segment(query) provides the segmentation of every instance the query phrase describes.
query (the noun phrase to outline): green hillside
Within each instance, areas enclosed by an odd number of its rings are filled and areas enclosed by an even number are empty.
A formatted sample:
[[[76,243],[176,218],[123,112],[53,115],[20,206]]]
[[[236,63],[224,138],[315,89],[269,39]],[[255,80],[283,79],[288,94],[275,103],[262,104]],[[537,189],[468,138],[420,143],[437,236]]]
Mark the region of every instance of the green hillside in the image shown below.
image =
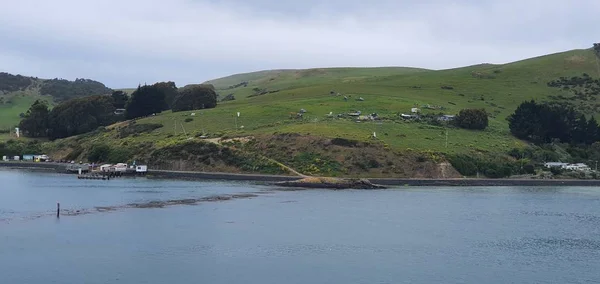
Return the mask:
[[[406,74],[429,71],[425,69],[401,67],[382,67],[378,68],[325,68],[298,70],[269,70],[243,74],[239,74],[205,82],[214,86],[222,98],[232,93],[237,98],[244,98],[261,93],[254,90],[256,88],[268,92],[277,92],[296,88],[340,82],[347,83],[361,81],[370,78],[386,77],[389,76]]]
[[[501,65],[485,64],[439,71],[409,68],[345,68],[265,71],[237,75],[205,82],[215,86],[221,98],[231,93],[237,99],[220,103],[217,108],[173,113],[169,111],[150,117],[136,120],[135,124],[123,122],[89,134],[57,141],[48,145],[48,150],[72,158],[84,159],[94,145],[108,141],[114,147],[129,153],[123,157],[152,163],[158,157],[166,163],[155,166],[172,169],[237,171],[279,173],[269,161],[276,160],[295,167],[304,173],[331,175],[405,176],[447,177],[456,176],[437,166],[443,159],[444,154],[463,153],[467,154],[504,155],[511,149],[523,147],[526,143],[511,136],[506,119],[524,100],[553,101],[569,103],[591,116],[600,113],[600,104],[595,103],[595,97],[571,97],[572,89],[551,87],[547,84],[561,77],[588,76],[599,78],[597,59],[592,49],[564,52]],[[489,127],[482,131],[466,130],[435,123],[427,123],[401,119],[400,114],[409,114],[413,107],[421,108],[423,114],[456,114],[463,108],[485,108],[489,114]],[[205,146],[214,143],[252,154],[232,157],[230,152]],[[364,115],[376,113],[380,120],[359,120],[346,114],[357,111]],[[350,139],[359,142],[342,142],[342,148],[332,146],[332,138]],[[248,161],[249,157],[263,157],[259,165]],[[240,136],[246,144],[228,140]],[[301,120],[295,117],[302,110],[306,111]],[[221,154],[213,157],[215,151]]]
[[[233,136],[289,132],[331,137],[343,137],[368,141],[374,132],[378,133],[377,139],[399,150],[407,148],[448,152],[460,152],[473,150],[494,151],[508,150],[521,142],[509,135],[506,119],[522,101],[531,99],[550,100],[548,96],[564,94],[564,90],[548,87],[546,83],[562,76],[576,76],[584,73],[597,74],[595,54],[590,50],[575,50],[503,65],[480,65],[449,70],[433,71],[406,69],[332,69],[323,73],[312,70],[260,72],[208,81],[217,87],[252,78],[247,87],[234,88],[230,91],[242,93],[247,92],[249,88],[270,88],[275,85],[282,91],[222,103],[215,109],[198,111],[193,121],[185,124],[186,131],[194,134],[203,132]],[[409,113],[412,107],[421,107],[424,113],[438,113],[455,114],[463,108],[485,108],[491,115],[489,128],[484,131],[472,131],[460,129],[449,129],[447,149],[445,127],[403,121],[398,117],[398,113]],[[365,114],[376,113],[385,120],[374,122],[360,122],[347,118],[331,118],[327,116],[330,112],[335,115],[348,113],[358,110]],[[175,121],[182,121],[191,114],[187,113],[167,113],[143,120],[148,122],[174,125]],[[176,134],[173,127],[166,127],[147,138],[153,140]],[[297,113],[301,108],[307,111],[303,120],[290,119],[290,113]],[[430,110],[422,108],[426,104],[443,107],[443,110]],[[292,74],[311,74],[297,80],[291,80]],[[235,129],[237,112],[242,113],[236,124],[244,129]],[[343,99],[343,95],[349,96],[348,102]],[[358,76],[370,73],[375,76]],[[356,101],[361,96],[365,101]],[[384,75],[395,72],[400,74]]]

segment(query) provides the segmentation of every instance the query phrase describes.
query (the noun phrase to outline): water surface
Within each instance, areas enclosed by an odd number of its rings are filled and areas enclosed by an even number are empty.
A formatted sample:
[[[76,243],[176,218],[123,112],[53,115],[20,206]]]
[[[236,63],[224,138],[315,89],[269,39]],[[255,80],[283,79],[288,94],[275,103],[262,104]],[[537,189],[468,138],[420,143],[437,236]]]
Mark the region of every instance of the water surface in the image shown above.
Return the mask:
[[[77,180],[74,176],[22,171],[0,170],[0,265],[2,283],[321,283],[600,283],[600,189],[571,187],[541,188],[524,187],[468,188],[402,188],[380,191],[275,191],[270,187],[250,183],[173,181],[140,179],[119,179],[108,181]],[[82,210],[99,206],[117,206],[131,203],[230,194],[244,192],[264,192],[254,198],[147,209],[128,208],[110,212],[55,218],[53,214],[57,200],[65,208]]]

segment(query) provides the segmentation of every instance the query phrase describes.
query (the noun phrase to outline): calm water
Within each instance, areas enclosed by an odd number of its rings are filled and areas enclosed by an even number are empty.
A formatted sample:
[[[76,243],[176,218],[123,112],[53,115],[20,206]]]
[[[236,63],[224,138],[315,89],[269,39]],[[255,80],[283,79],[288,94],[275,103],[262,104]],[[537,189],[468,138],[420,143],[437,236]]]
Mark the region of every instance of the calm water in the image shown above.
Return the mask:
[[[0,283],[304,283],[600,283],[600,188],[517,188],[404,188],[382,191],[274,191],[269,187],[245,183],[163,181],[140,179],[125,179],[106,181],[83,181],[72,176],[33,172],[0,170]],[[74,216],[64,216],[59,220],[52,216],[58,200],[64,209],[88,209],[98,206],[117,206],[131,203],[259,191],[267,191],[254,198],[166,207],[161,209],[122,209],[111,212]]]

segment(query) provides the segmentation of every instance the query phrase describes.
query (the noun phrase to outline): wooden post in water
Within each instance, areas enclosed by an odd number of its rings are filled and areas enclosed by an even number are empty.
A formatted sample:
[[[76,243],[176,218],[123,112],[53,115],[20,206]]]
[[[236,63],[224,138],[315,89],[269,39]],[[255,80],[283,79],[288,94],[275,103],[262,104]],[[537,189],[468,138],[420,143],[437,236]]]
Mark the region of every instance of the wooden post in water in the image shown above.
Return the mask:
[[[60,203],[57,203],[57,216],[56,214],[57,218],[60,218]]]

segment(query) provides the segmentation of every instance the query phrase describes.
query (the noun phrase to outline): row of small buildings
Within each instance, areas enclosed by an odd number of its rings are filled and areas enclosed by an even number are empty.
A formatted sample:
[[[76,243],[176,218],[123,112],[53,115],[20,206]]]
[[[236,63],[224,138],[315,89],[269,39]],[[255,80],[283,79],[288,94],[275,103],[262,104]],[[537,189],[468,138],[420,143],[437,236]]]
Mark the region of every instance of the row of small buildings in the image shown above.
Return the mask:
[[[581,171],[591,171],[591,168],[587,165],[583,163],[578,163],[572,164],[568,163],[556,162],[549,162],[544,164],[545,167],[549,169],[553,168],[564,169],[562,170]]]

